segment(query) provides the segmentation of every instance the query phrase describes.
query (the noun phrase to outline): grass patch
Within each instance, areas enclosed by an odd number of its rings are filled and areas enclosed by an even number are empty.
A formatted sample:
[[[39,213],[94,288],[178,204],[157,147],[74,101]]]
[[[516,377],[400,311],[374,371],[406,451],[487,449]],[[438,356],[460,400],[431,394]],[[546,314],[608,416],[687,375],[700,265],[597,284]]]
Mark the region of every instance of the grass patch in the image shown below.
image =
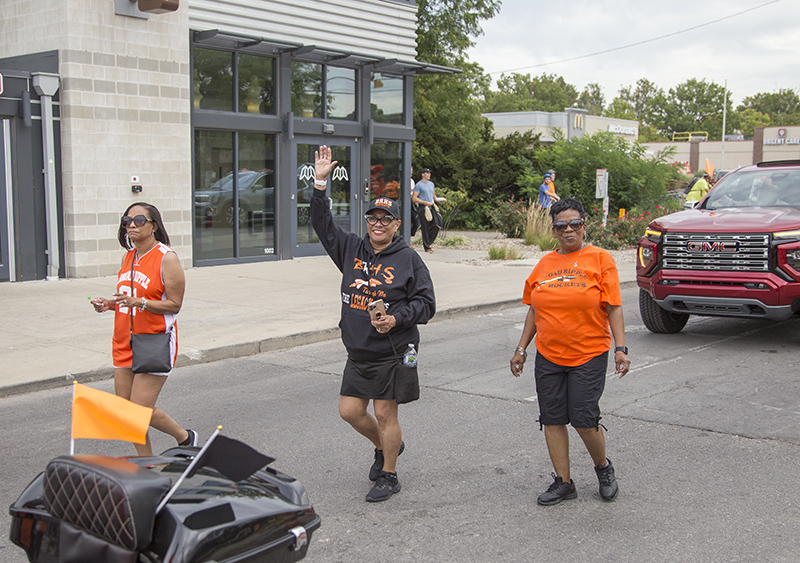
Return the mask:
[[[446,237],[438,242],[443,246],[450,247],[454,247],[465,246],[469,244],[468,238],[462,235],[455,235]]]
[[[490,246],[489,251],[489,260],[516,260],[521,258],[519,251],[515,248],[511,248],[503,246]]]

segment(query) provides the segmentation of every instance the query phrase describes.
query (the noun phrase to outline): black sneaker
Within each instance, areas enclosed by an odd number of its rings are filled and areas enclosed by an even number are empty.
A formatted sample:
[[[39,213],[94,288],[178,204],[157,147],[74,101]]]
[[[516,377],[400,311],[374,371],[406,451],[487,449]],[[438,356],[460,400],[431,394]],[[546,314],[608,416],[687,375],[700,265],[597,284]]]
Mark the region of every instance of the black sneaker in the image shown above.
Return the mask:
[[[538,497],[538,504],[543,505],[554,505],[566,500],[577,498],[577,494],[576,489],[572,480],[568,483],[563,482],[562,477],[552,474],[555,480],[548,489]]]
[[[366,502],[381,502],[389,499],[394,494],[401,490],[401,486],[395,473],[394,474],[382,471],[375,484],[366,496]]]
[[[610,501],[614,500],[618,493],[618,486],[615,478],[615,474],[613,466],[610,460],[607,459],[607,465],[603,467],[596,466],[595,469],[599,483],[599,492],[603,500]]]
[[[187,439],[182,442],[179,442],[178,446],[187,446],[196,447],[198,444],[198,437],[196,432],[190,429],[186,429],[188,435]]]
[[[369,474],[369,480],[373,482],[377,481],[383,469],[384,461],[384,455],[382,450],[375,449],[375,455],[374,462],[371,467]],[[403,441],[401,441],[400,450],[399,448],[398,456],[403,453],[405,446]]]

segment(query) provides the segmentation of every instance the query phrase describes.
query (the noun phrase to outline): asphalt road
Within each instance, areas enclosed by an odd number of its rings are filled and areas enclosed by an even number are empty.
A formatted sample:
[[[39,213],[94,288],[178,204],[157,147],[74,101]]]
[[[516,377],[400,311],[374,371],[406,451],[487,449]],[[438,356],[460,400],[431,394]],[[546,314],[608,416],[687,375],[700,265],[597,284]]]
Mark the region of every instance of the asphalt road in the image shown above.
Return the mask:
[[[421,401],[400,407],[406,447],[398,466],[403,490],[384,504],[365,503],[372,448],[337,416],[337,396],[345,354],[339,341],[324,342],[283,351],[177,369],[162,393],[159,405],[206,438],[218,423],[225,433],[277,458],[273,466],[303,481],[323,521],[313,538],[306,561],[314,562],[655,561],[797,561],[800,539],[800,377],[800,318],[778,323],[732,319],[693,318],[679,335],[650,334],[639,320],[636,288],[622,290],[633,371],[621,381],[610,374],[602,404],[610,456],[616,467],[621,494],[613,504],[600,500],[591,461],[573,430],[571,456],[579,498],[553,507],[536,506],[536,496],[550,485],[552,471],[539,425],[531,372],[517,380],[509,373],[508,364],[526,313],[522,307],[434,323],[424,327],[419,358],[423,388]],[[0,401],[1,457],[0,505],[8,506],[50,458],[68,451],[71,389],[64,388],[11,397]],[[26,562],[23,552],[7,541],[9,518],[5,510],[0,520],[0,562]],[[77,453],[131,454],[133,448],[118,442],[79,441]],[[164,435],[154,436],[156,450],[172,445]],[[110,380],[93,385],[111,392]]]

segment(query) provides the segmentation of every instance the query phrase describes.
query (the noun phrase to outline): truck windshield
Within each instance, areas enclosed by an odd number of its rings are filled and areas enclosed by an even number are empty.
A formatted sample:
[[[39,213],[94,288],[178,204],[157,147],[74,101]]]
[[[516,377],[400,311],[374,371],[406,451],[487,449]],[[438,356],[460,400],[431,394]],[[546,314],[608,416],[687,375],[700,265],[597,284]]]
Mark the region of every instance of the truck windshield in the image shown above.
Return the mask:
[[[773,206],[784,207],[800,207],[800,171],[794,170],[771,171],[767,170],[757,170],[755,171],[730,174],[716,184],[703,204],[703,208],[708,209]]]

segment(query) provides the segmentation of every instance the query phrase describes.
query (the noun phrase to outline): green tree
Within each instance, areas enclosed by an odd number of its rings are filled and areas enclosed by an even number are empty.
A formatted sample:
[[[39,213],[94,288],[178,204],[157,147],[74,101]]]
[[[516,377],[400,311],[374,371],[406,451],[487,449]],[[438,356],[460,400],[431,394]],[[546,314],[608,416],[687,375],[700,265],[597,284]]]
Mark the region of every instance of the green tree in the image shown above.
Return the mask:
[[[756,127],[765,127],[771,125],[771,119],[769,115],[758,111],[752,108],[742,109],[738,109],[739,119],[739,128],[746,137],[752,137]]]
[[[484,106],[484,112],[532,111],[561,112],[566,108],[575,106],[578,100],[578,91],[574,86],[566,82],[562,76],[543,74],[538,77],[514,73],[510,75],[502,75],[497,83],[498,91],[488,93]]]
[[[800,125],[800,97],[797,90],[781,89],[774,93],[760,93],[750,97],[746,97],[737,109],[740,114],[747,110],[753,110],[768,117],[770,122],[776,125]],[[752,134],[752,129],[744,129],[744,123],[742,129],[746,136]]]
[[[618,96],[614,98],[604,113],[604,116],[639,121],[639,142],[654,142],[670,140],[656,128],[653,124],[655,101],[664,99],[662,90],[646,79],[642,78],[637,81],[635,88],[627,87],[621,88]]]
[[[677,132],[704,131],[708,133],[711,140],[720,140],[722,135],[723,106],[727,103],[728,129],[732,130],[736,125],[736,117],[733,111],[731,97],[728,95],[725,103],[725,88],[713,82],[703,80],[691,79],[669,90],[669,95],[656,95],[652,101],[652,115],[649,122],[656,126],[661,133],[670,137]]]
[[[588,110],[589,115],[602,116],[605,103],[605,98],[598,83],[589,83],[584,89],[577,102],[577,107]]]

